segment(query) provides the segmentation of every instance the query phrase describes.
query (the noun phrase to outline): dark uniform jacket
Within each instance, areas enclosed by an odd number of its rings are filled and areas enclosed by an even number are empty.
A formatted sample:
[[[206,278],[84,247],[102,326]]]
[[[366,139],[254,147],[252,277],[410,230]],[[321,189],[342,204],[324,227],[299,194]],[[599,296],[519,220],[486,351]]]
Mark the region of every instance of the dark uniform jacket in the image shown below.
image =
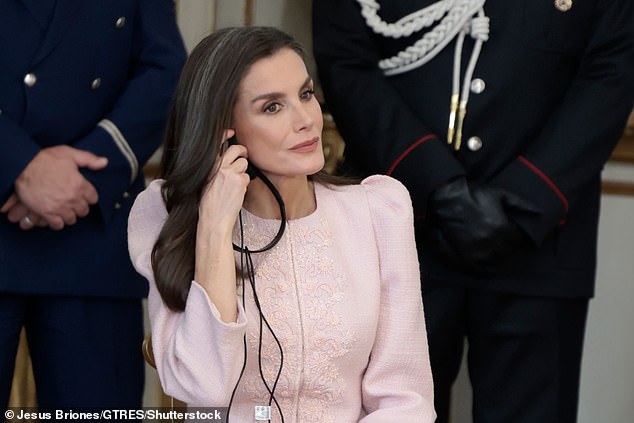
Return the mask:
[[[75,0],[2,0],[0,4],[0,203],[4,204],[13,191],[14,181],[41,148],[64,144],[109,158],[107,169],[99,171],[81,171],[98,190],[99,200],[86,217],[58,232],[39,228],[24,232],[3,215],[0,221],[0,292],[54,294],[137,298],[146,294],[147,287],[131,266],[127,251],[126,230],[127,217],[135,196],[145,186],[141,168],[161,142],[168,106],[186,54],[175,20],[173,2],[169,0],[119,0],[97,1]]]
[[[511,216],[528,233],[536,247],[522,259],[515,272],[484,279],[475,278],[442,263],[418,231],[424,286],[451,281],[458,284],[521,293],[567,297],[584,297],[593,295],[601,171],[622,132],[634,95],[634,3],[630,0],[574,0],[570,11],[559,11],[551,0],[488,0],[483,9],[490,18],[490,37],[484,44],[472,78],[484,81],[484,91],[470,93],[463,131],[463,146],[457,154],[446,144],[455,39],[426,65],[405,73],[386,77],[376,65],[380,59],[391,57],[420,38],[424,31],[402,39],[385,38],[368,28],[356,0],[314,0],[313,5],[314,49],[326,102],[345,141],[346,167],[363,173],[391,173],[409,188],[417,214],[424,216],[429,195],[442,184],[464,174],[473,182],[482,182],[510,190],[537,205],[541,213]],[[432,3],[424,0],[399,1],[381,0],[379,14],[385,22],[393,22]],[[463,76],[475,41],[467,35],[461,59]]]

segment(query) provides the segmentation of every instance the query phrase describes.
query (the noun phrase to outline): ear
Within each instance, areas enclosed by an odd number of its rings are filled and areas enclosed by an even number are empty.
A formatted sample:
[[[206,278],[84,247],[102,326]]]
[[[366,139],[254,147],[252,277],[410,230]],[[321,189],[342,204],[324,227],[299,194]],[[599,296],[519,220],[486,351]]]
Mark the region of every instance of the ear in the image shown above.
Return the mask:
[[[225,129],[223,135],[223,143],[231,138],[235,138],[236,134],[236,133],[235,129],[231,128],[227,128],[229,129]]]

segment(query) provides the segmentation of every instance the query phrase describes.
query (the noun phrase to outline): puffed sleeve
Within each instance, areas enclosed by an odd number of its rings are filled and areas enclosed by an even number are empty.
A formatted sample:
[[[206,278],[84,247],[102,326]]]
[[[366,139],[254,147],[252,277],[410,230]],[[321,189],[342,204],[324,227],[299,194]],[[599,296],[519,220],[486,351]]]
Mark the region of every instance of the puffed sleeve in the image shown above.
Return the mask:
[[[433,406],[433,386],[421,293],[419,265],[414,237],[413,214],[410,197],[405,187],[399,182],[389,177],[376,175],[365,179],[362,183],[366,190],[378,247],[381,287],[379,321],[370,361],[362,381],[363,407],[368,414],[362,419],[362,423],[387,422],[433,422],[436,416]]]
[[[225,323],[220,320],[220,314],[203,289],[197,282],[193,281],[186,302],[185,310],[181,312],[172,311],[164,304],[157,289],[151,265],[151,253],[167,215],[160,191],[161,181],[154,181],[137,198],[130,213],[128,229],[128,243],[130,256],[135,269],[148,280],[150,286],[148,304],[154,356],[160,381],[165,393],[190,405],[223,407],[228,405],[232,389],[238,379],[243,361],[243,338],[246,328],[246,318],[241,304],[237,300],[238,318],[236,323]]]

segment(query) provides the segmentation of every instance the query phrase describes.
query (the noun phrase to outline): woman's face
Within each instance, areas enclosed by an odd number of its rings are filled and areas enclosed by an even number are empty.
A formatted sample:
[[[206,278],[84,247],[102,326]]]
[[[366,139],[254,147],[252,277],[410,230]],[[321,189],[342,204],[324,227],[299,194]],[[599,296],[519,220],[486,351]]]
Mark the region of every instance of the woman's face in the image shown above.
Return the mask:
[[[320,105],[314,96],[313,83],[300,56],[291,48],[284,48],[273,55],[259,60],[254,63],[241,82],[234,112],[233,126],[239,143],[246,146],[250,162],[270,176],[303,176],[312,174],[322,169],[324,162],[321,139],[323,120]]]

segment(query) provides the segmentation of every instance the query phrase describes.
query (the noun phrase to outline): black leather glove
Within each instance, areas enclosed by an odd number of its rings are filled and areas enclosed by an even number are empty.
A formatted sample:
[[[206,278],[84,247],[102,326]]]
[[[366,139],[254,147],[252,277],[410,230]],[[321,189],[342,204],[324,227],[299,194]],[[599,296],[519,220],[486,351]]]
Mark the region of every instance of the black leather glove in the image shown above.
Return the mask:
[[[539,212],[530,202],[508,191],[484,185],[469,185],[465,178],[460,178],[442,186],[433,193],[429,201],[430,211],[429,216],[433,223],[432,236],[438,247],[439,252],[453,264],[459,266],[468,271],[483,275],[499,274],[508,270],[515,264],[517,256],[530,247],[530,242],[527,236],[519,226],[509,218],[509,211],[514,210],[531,213]]]

